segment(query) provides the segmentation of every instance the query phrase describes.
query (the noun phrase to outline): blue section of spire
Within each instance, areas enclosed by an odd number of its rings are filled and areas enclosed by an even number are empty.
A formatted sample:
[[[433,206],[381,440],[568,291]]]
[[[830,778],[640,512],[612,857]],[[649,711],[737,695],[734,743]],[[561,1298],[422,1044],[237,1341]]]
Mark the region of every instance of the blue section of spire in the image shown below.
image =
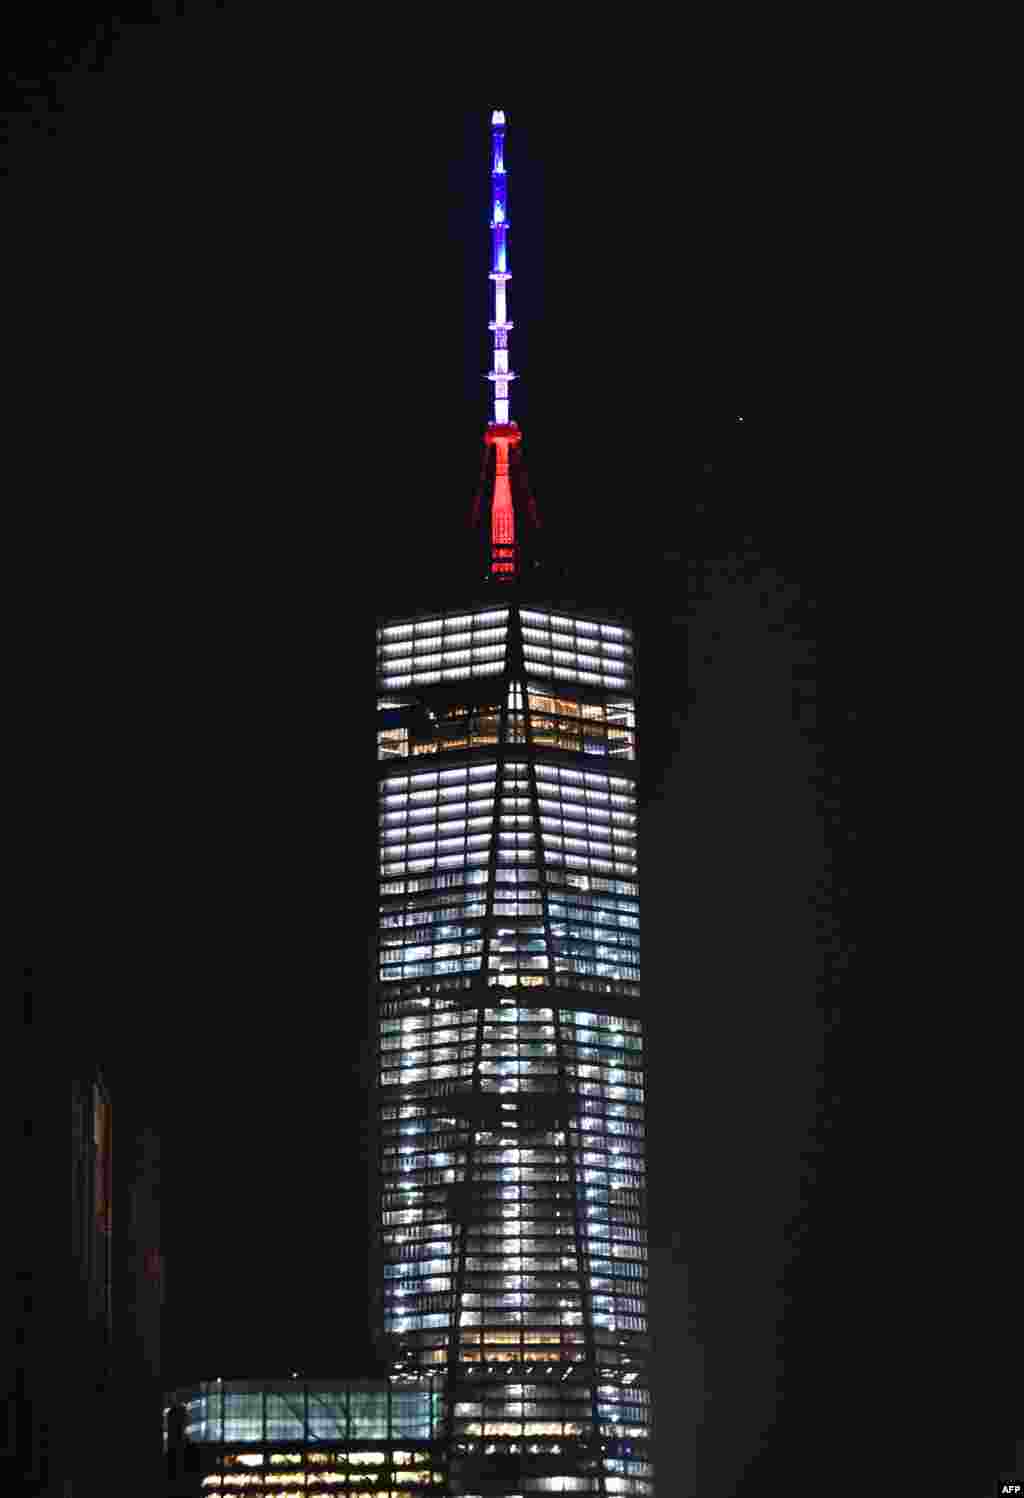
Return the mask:
[[[494,314],[490,326],[494,334],[492,366],[487,376],[493,387],[492,424],[507,424],[510,420],[509,387],[515,376],[508,366],[508,332],[512,325],[509,319],[507,303],[509,271],[507,179],[504,162],[505,112],[496,109],[491,115],[492,137],[491,164],[491,219],[492,251],[490,276],[494,283]]]

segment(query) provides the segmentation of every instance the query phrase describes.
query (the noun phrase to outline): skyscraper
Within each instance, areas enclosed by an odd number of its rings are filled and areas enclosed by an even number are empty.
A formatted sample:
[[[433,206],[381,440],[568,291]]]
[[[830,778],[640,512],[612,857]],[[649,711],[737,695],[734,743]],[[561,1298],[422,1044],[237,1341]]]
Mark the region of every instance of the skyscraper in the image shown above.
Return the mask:
[[[485,436],[484,480],[477,504],[487,587],[428,613],[379,620],[377,647],[378,716],[379,904],[375,1005],[379,1052],[380,1200],[378,1232],[383,1259],[383,1337],[395,1380],[442,1373],[446,1396],[441,1452],[452,1494],[587,1492],[651,1495],[644,1133],[644,1024],[640,989],[635,640],[630,625],[615,612],[564,607],[547,595],[537,562],[539,525],[521,457],[521,432],[510,416],[508,207],[504,112],[492,114],[493,409]]]

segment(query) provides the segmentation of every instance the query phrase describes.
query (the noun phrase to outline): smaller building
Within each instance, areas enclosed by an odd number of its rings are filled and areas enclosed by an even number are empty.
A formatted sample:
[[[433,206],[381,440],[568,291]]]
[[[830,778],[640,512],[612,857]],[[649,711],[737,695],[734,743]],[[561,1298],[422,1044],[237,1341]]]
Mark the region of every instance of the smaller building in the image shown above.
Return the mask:
[[[73,1300],[78,1347],[83,1362],[76,1381],[80,1389],[91,1397],[108,1389],[113,1375],[114,1273],[113,1235],[112,1104],[108,1079],[99,1064],[83,1065],[71,1082],[71,1250],[74,1275]]]
[[[281,1498],[344,1492],[351,1498],[395,1498],[442,1487],[444,1475],[435,1464],[435,1448],[442,1426],[442,1389],[438,1378],[320,1380],[310,1381],[292,1377],[275,1380],[212,1380],[172,1392],[164,1402],[164,1446],[168,1455],[169,1496],[250,1492]]]

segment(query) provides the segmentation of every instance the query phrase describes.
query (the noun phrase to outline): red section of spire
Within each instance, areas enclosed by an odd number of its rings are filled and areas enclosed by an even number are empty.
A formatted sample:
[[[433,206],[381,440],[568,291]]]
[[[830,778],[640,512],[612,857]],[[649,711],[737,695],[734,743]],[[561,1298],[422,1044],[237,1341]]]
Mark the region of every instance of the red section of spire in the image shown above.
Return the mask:
[[[496,470],[492,505],[491,532],[492,554],[491,573],[498,576],[514,577],[516,571],[515,526],[509,474],[509,448],[521,443],[521,434],[515,423],[490,425],[486,433],[485,441],[496,448]]]
[[[508,470],[508,441],[498,440],[496,444],[496,472],[492,508],[492,573],[514,573],[514,516]]]

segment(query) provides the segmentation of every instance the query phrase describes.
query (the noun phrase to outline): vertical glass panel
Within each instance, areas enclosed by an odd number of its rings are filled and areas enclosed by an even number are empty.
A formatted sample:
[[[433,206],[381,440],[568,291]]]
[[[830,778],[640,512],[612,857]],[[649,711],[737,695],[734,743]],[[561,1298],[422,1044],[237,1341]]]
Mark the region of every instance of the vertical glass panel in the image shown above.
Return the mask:
[[[304,1395],[301,1387],[297,1386],[296,1395],[271,1394],[267,1395],[267,1441],[282,1440],[303,1439],[305,1434]]]
[[[431,1414],[429,1394],[416,1392],[403,1392],[395,1391],[392,1396],[392,1436],[423,1439],[429,1439]]]
[[[263,1439],[263,1396],[258,1393],[229,1393],[224,1396],[224,1441],[258,1441]]]
[[[309,1439],[324,1440],[347,1437],[347,1395],[343,1392],[318,1393],[311,1389],[309,1396]]]
[[[353,1390],[350,1396],[350,1438],[354,1440],[359,1439],[386,1439],[388,1432],[388,1396],[386,1392],[370,1392]]]

